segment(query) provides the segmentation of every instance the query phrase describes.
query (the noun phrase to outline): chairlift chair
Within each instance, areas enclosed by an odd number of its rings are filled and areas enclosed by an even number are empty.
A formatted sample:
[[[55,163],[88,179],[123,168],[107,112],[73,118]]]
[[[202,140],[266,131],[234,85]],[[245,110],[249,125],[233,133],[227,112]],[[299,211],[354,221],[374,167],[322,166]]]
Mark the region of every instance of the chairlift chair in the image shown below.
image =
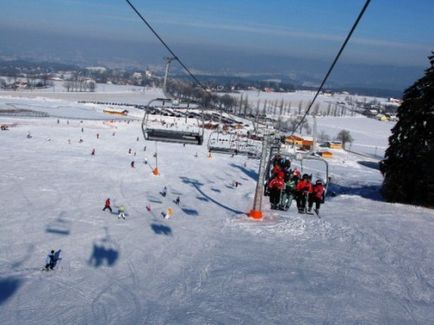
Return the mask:
[[[174,104],[173,99],[157,98],[150,101],[145,107],[145,111],[142,123],[142,129],[145,140],[153,141],[177,143],[202,145],[204,137],[203,118],[203,109],[198,107],[201,111],[200,115],[202,122],[196,117],[197,124],[192,126],[187,123],[188,111],[184,114],[180,113],[181,108],[179,101]],[[157,116],[170,116],[170,119],[179,120],[183,119],[178,117],[178,115],[185,115],[185,128],[181,128],[176,125],[172,125],[169,123],[164,123],[158,122],[154,124],[152,119],[151,121],[150,114],[154,120]],[[184,108],[188,110],[189,106]]]
[[[260,158],[262,146],[261,142],[249,139],[241,140],[237,134],[229,132],[227,133],[219,130],[211,133],[208,139],[208,151],[211,152],[229,154],[234,154],[245,155],[249,158]]]

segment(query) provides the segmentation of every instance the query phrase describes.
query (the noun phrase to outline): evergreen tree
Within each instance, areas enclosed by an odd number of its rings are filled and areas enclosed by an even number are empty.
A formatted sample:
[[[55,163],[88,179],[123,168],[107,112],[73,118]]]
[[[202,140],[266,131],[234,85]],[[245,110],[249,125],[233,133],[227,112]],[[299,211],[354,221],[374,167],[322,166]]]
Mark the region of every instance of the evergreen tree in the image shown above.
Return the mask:
[[[392,134],[389,139],[389,147],[386,151],[385,159],[382,163],[381,169],[384,175],[384,179],[382,191],[386,200],[393,202],[399,202],[434,207],[434,201],[434,51],[430,57],[430,67],[425,71],[425,75],[404,92],[403,101],[397,112],[398,122],[392,130]]]

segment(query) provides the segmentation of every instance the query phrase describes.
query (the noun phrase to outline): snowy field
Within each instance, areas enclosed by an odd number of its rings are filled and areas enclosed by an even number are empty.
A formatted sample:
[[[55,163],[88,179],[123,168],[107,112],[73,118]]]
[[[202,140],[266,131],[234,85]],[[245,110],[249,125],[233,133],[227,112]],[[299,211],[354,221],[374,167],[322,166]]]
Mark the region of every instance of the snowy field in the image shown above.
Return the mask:
[[[55,87],[50,87],[45,89],[33,90],[7,91],[0,91],[0,97],[14,97],[23,98],[42,99],[46,100],[49,99],[73,101],[93,101],[114,102],[130,104],[143,105],[147,104],[152,99],[159,97],[164,97],[162,90],[159,88],[153,88],[134,86],[113,85],[105,84],[97,84],[97,87],[94,92],[66,92],[64,87],[62,86],[63,82],[55,82]]]
[[[395,123],[393,122],[382,122],[375,119],[368,119],[364,116],[357,114],[352,115],[349,110],[346,116],[338,117],[321,116],[317,117],[318,135],[323,131],[333,140],[342,129],[350,130],[352,136],[354,140],[350,149],[358,153],[375,157],[380,159],[384,157],[385,150],[388,145],[388,138]],[[291,106],[290,115],[286,112],[282,117],[284,119],[292,118],[298,114],[300,104],[303,108],[302,113],[312,100],[315,94],[313,91],[298,91],[286,93],[280,93],[253,91],[242,91],[244,92],[231,94],[236,97],[240,97],[247,98],[251,106],[256,108],[259,101],[259,106],[262,110],[265,100],[269,105],[277,104],[278,107],[282,101],[285,107]],[[318,97],[314,106],[318,106],[319,112],[325,112],[330,105],[349,108],[345,102],[347,97],[350,97],[353,102],[367,102],[376,101],[377,103],[386,104],[387,98],[342,94],[325,95],[321,93]],[[313,126],[312,119],[309,115],[308,120],[311,127]],[[268,111],[273,111],[272,107],[269,106]]]
[[[264,221],[251,221],[244,215],[252,207],[258,162],[244,157],[214,154],[209,159],[206,147],[143,141],[139,120],[107,122],[104,114],[94,107],[68,102],[66,98],[56,98],[70,107],[55,117],[43,118],[0,117],[0,123],[15,124],[9,131],[0,131],[0,208],[2,212],[0,232],[0,324],[433,324],[434,315],[434,210],[383,202],[378,192],[382,179],[376,160],[338,151],[329,162],[335,197],[330,197],[321,209],[322,218],[296,213],[293,205],[288,212],[273,211],[264,197]],[[367,119],[350,118],[344,123],[360,143],[372,146],[384,144],[387,133],[376,124],[366,124]],[[62,259],[53,272],[42,272],[46,254],[52,249],[61,251]],[[123,220],[103,209],[106,197],[111,197],[113,207],[125,206],[127,217]],[[324,118],[319,125],[338,130],[343,119]],[[16,104],[50,106],[51,101],[17,99]],[[157,149],[159,176],[151,175]],[[169,207],[175,212],[169,220],[161,216]],[[165,185],[168,189],[167,197],[159,195]],[[234,179],[242,183],[237,189],[232,186]],[[173,202],[179,195],[181,202],[179,207]],[[1,97],[1,101],[11,101],[10,97]],[[135,169],[129,166],[134,159]],[[33,138],[25,138],[29,131]],[[95,147],[95,157],[90,154]]]

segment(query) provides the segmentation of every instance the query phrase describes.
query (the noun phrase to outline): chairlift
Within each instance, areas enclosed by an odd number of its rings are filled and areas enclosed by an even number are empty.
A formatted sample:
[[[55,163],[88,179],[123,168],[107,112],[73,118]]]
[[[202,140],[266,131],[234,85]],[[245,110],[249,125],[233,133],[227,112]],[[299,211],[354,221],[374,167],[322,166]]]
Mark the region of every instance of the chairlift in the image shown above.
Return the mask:
[[[142,129],[145,140],[153,141],[177,143],[202,145],[204,137],[203,120],[203,108],[198,106],[196,108],[201,110],[200,114],[198,114],[202,121],[201,121],[196,117],[197,122],[196,125],[188,123],[187,116],[189,115],[188,110],[190,109],[189,104],[183,107],[179,101],[165,98],[157,98],[151,100],[144,108],[145,112],[142,123]],[[179,116],[185,116],[184,119],[177,117]],[[183,109],[187,111],[184,114],[182,111]],[[161,118],[164,116],[169,118]]]
[[[242,139],[236,134],[232,132],[224,132],[220,130],[211,133],[208,139],[208,151],[210,152],[230,154],[238,155],[245,155],[249,158],[260,158],[261,153],[262,143],[261,142],[246,138],[247,139]]]

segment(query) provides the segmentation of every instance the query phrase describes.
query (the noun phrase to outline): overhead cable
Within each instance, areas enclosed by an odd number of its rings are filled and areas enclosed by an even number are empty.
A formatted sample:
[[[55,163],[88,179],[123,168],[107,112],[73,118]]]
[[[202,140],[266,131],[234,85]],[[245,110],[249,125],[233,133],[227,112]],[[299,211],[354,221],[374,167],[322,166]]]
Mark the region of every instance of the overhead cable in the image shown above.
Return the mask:
[[[157,38],[162,44],[169,52],[175,60],[179,62],[179,63],[183,68],[190,76],[203,90],[207,91],[207,89],[197,78],[190,70],[174,52],[168,45],[160,36],[156,31],[142,15],[129,0],[126,0],[127,3],[140,18],[150,30]]]
[[[367,8],[371,0],[366,0],[366,1],[363,7],[353,25],[341,47],[334,60],[321,83],[313,99],[307,109],[302,118],[297,124],[295,128],[293,130],[292,135],[294,135],[295,131],[300,127],[308,114],[324,85],[335,66],[341,55],[348,42],[356,28],[363,15]]]

